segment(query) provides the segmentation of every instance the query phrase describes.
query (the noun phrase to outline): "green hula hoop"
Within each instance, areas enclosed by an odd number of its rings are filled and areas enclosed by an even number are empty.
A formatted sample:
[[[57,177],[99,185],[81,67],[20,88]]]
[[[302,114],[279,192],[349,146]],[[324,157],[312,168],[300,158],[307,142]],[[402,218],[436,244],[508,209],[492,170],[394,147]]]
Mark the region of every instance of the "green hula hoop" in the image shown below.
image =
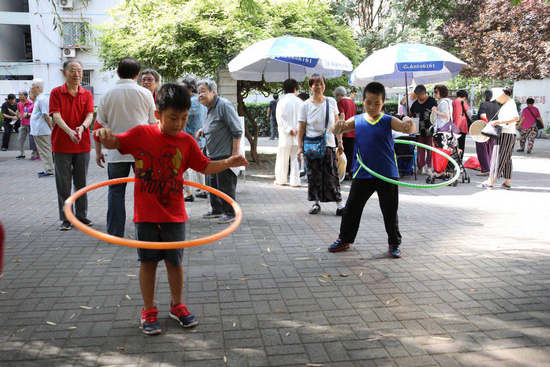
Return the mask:
[[[406,140],[401,140],[397,139],[393,141],[396,143],[407,144],[416,146],[424,148],[441,155],[449,160],[454,166],[455,170],[455,174],[450,180],[435,184],[412,184],[399,181],[383,176],[375,172],[368,167],[364,164],[359,153],[357,155],[357,160],[360,166],[360,167],[364,168],[367,172],[375,177],[387,182],[400,186],[415,188],[434,188],[446,186],[451,184],[457,180],[460,176],[460,168],[457,162],[451,157],[447,154],[435,148],[418,142]],[[354,176],[355,177],[359,171],[357,171]]]

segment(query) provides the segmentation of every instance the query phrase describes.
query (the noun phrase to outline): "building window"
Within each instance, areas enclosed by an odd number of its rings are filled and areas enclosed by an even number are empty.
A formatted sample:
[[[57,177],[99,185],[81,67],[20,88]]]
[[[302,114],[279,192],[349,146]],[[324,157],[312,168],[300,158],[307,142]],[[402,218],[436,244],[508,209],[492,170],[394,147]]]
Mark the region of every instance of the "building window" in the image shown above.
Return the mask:
[[[26,32],[24,33],[25,51],[25,59],[31,61],[32,61],[33,58],[32,49],[31,32]]]
[[[83,70],[83,74],[82,83],[83,86],[87,86],[91,85],[92,70]]]
[[[0,75],[0,80],[33,80],[33,75]]]
[[[68,48],[72,48],[87,47],[89,43],[90,36],[88,23],[82,22],[63,22],[62,30],[63,42],[63,47]]]

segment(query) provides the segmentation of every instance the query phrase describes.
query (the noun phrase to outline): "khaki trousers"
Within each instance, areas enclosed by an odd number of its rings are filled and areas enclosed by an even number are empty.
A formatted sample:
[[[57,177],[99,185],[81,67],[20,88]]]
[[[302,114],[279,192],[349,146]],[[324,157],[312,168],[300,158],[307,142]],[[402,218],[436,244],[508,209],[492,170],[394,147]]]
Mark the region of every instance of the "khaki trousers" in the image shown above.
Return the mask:
[[[44,165],[44,172],[48,174],[54,174],[53,165],[53,159],[51,147],[51,135],[38,135],[33,137],[34,139],[38,150],[39,156]]]

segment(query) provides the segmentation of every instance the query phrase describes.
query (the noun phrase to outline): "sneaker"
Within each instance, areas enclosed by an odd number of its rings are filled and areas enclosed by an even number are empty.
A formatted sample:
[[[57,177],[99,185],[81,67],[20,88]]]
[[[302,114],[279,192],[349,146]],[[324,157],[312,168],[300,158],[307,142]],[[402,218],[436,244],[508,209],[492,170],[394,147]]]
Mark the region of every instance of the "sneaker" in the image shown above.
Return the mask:
[[[160,324],[158,320],[158,309],[155,307],[147,309],[142,309],[140,322],[141,328],[143,333],[147,335],[157,335],[161,333]]]
[[[492,184],[486,183],[482,183],[481,186],[482,188],[492,190],[494,188]]]
[[[68,221],[63,221],[59,228],[60,231],[67,231],[71,229],[72,227],[71,223]]]
[[[344,208],[337,208],[336,212],[336,216],[343,216],[344,210]]]
[[[169,317],[177,321],[182,327],[187,328],[196,326],[199,323],[197,317],[191,314],[184,303],[180,303],[174,306],[171,306],[169,314]]]
[[[489,172],[479,172],[475,174],[477,175],[475,176],[489,176]]]
[[[49,177],[54,175],[53,173],[39,172],[37,173],[38,177],[38,178]]]
[[[91,227],[93,226],[93,222],[90,220],[86,218],[78,218],[78,220],[82,222],[84,224]]]
[[[205,192],[200,192],[195,195],[198,198],[204,199],[208,198],[208,194]]]
[[[398,246],[394,246],[390,245],[389,248],[389,256],[392,258],[401,258],[402,255],[400,250]]]
[[[40,158],[36,156],[31,156],[30,160],[34,161],[35,160],[39,160]]]
[[[530,154],[532,153],[532,151],[528,151],[525,153]]]
[[[190,196],[186,196],[184,199],[185,202],[194,202],[195,200],[195,199],[193,195],[188,195]]]
[[[1,148],[1,151],[7,151],[7,148],[3,148],[5,147]]]
[[[422,175],[428,175],[428,168],[427,166],[423,166],[421,172]]]
[[[223,214],[221,213],[216,213],[212,211],[206,213],[201,217],[204,219],[209,219],[222,217]]]
[[[224,216],[220,218],[217,222],[219,224],[227,224],[233,222],[235,220],[235,216],[225,215]]]
[[[17,159],[25,159],[25,155],[20,155],[15,158]]]
[[[511,185],[504,183],[502,183],[501,188],[506,190],[510,190],[512,188]]]
[[[515,152],[524,152],[524,149],[519,149]]]
[[[328,247],[328,251],[331,252],[337,252],[344,251],[348,249],[349,249],[350,245],[349,243],[347,244],[342,242],[341,239],[337,239],[335,242]]]
[[[321,210],[321,208],[319,204],[314,204],[310,210],[309,209],[309,214],[315,215],[319,213]]]

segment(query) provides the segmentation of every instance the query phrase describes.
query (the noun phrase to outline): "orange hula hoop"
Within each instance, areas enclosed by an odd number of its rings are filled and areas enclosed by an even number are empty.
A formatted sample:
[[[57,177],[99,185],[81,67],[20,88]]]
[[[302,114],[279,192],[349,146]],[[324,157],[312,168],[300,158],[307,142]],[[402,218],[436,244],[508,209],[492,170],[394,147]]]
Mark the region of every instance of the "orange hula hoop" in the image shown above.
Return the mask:
[[[88,192],[101,187],[117,184],[131,182],[135,182],[135,177],[126,177],[99,182],[82,188],[66,199],[64,206],[64,212],[68,221],[81,231],[97,239],[119,245],[138,248],[151,249],[174,249],[192,247],[202,245],[216,241],[227,236],[237,229],[242,220],[242,211],[237,202],[223,192],[208,186],[193,182],[184,181],[184,185],[193,186],[202,189],[220,197],[231,205],[235,212],[235,219],[228,227],[221,231],[212,235],[196,239],[183,241],[169,242],[154,242],[134,240],[115,236],[93,229],[79,221],[73,213],[72,208],[74,202],[81,196]]]

